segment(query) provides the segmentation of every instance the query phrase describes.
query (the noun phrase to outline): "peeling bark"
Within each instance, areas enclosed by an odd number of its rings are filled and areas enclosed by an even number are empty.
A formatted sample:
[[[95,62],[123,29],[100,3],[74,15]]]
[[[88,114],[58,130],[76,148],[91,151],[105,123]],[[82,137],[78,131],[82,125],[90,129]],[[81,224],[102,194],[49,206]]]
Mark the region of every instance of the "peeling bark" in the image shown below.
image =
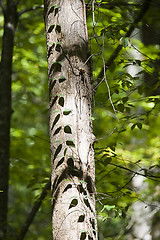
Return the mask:
[[[95,177],[94,154],[93,146],[94,140],[94,136],[92,131],[91,112],[92,95],[91,74],[90,64],[87,60],[89,55],[88,48],[88,37],[86,25],[86,18],[84,1],[78,0],[65,0],[61,1],[49,0],[45,0],[45,19],[47,43],[48,63],[49,86],[50,96],[50,137],[51,159],[52,172],[51,183],[52,193],[53,215],[52,221],[53,231],[53,240],[70,239],[97,239],[97,223],[95,209],[95,200],[94,196],[95,188]]]

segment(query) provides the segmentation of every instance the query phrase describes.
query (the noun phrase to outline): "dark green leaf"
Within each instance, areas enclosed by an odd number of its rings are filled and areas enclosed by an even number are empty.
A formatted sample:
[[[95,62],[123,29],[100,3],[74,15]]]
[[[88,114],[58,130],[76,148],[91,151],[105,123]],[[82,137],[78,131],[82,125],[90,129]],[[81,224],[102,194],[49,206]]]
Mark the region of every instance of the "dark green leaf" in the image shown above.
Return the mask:
[[[72,111],[67,109],[63,111],[64,116],[65,115],[69,115],[71,112]]]
[[[124,110],[124,104],[121,103],[117,105],[117,109],[121,112],[125,111]]]
[[[54,155],[54,160],[60,152],[62,148],[62,144],[60,144],[57,148]]]
[[[67,78],[63,76],[59,78],[59,81],[60,83],[65,81],[66,79]]]
[[[76,198],[72,200],[70,205],[69,208],[69,209],[73,207],[76,207],[78,203],[78,202],[77,198]]]
[[[57,128],[54,133],[53,136],[59,133],[62,127],[61,126]]]
[[[66,145],[71,147],[75,147],[75,145],[73,141],[71,140],[67,140],[66,143]]]
[[[72,133],[71,129],[72,128],[68,125],[64,127],[64,132],[70,134]]]
[[[60,106],[62,106],[63,108],[64,104],[64,97],[60,97],[58,102]]]

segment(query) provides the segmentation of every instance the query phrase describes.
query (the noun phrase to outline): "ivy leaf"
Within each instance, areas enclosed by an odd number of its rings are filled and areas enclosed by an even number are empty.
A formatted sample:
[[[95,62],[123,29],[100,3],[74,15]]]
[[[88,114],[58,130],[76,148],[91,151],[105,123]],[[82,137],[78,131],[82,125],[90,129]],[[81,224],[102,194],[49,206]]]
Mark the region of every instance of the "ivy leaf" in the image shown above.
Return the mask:
[[[121,103],[117,105],[117,109],[121,112],[125,111],[124,110],[124,104]]]
[[[72,111],[67,109],[63,111],[63,115],[69,115],[71,112]]]
[[[53,30],[55,26],[54,24],[51,24],[48,29],[48,31],[50,34]]]
[[[62,148],[62,144],[60,144],[57,148],[54,155],[54,160],[60,152]]]
[[[72,133],[71,129],[72,128],[68,125],[64,127],[64,132],[70,134]]]
[[[76,207],[77,203],[78,205],[78,201],[75,197],[71,202],[69,208],[69,209],[73,207]]]
[[[60,97],[58,103],[62,108],[64,105],[64,97]]]
[[[81,233],[80,240],[85,240],[86,238],[86,230],[81,230]]]
[[[131,126],[131,130],[133,130],[136,126],[136,124],[134,124]]]
[[[71,140],[67,140],[66,143],[66,145],[71,147],[75,147],[75,145],[73,141]]]
[[[53,136],[59,133],[62,127],[61,126],[57,128],[54,133]]]
[[[122,100],[124,104],[128,101],[129,98],[127,97],[123,97]]]
[[[142,128],[142,123],[136,123],[137,127],[141,130]]]
[[[84,222],[85,216],[86,215],[80,215],[78,219],[78,222]]]
[[[62,76],[59,78],[59,83],[61,83],[65,81],[66,79],[66,77]]]

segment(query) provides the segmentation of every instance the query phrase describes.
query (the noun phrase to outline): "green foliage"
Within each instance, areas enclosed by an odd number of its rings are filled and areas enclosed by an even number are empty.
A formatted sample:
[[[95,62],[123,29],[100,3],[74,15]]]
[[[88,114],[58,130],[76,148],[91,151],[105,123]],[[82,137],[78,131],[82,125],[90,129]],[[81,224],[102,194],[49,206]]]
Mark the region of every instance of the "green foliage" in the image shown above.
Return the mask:
[[[96,137],[95,148],[96,170],[97,208],[99,215],[99,239],[128,239],[125,234],[131,212],[131,204],[139,198],[146,202],[150,196],[150,203],[158,200],[153,197],[156,191],[158,182],[153,180],[160,181],[159,162],[159,146],[158,148],[159,137],[158,132],[160,119],[159,110],[160,105],[159,96],[159,60],[160,42],[152,43],[152,36],[150,36],[150,45],[146,45],[143,41],[143,35],[139,41],[139,33],[142,28],[142,21],[137,25],[136,32],[127,37],[124,36],[128,30],[130,25],[138,14],[140,7],[133,1],[116,1],[113,5],[111,1],[96,1],[95,5],[94,18],[92,13],[88,11],[88,24],[93,66],[94,94],[94,108],[93,110],[94,130]],[[143,193],[137,193],[132,185],[132,180],[137,172],[146,177],[149,187],[144,189]],[[155,1],[147,13],[143,21],[148,24],[148,28],[153,29],[157,24],[154,19],[159,19],[158,11],[155,6],[158,3]],[[123,46],[120,54],[117,54],[114,62],[110,62],[111,57],[118,44]],[[104,66],[104,62],[110,65],[105,67],[106,78],[98,78],[100,73]],[[105,210],[105,206],[116,207],[109,211],[110,215]]]

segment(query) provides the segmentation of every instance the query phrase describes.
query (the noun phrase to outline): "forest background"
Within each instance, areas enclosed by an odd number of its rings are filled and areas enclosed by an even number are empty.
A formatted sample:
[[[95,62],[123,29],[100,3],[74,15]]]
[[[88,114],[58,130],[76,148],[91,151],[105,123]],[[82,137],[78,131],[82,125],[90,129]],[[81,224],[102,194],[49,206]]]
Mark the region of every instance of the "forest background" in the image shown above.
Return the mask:
[[[96,198],[100,240],[119,239],[135,239],[135,229],[140,217],[142,224],[149,225],[147,236],[154,240],[159,240],[160,233],[157,229],[160,223],[160,213],[159,209],[160,191],[159,183],[160,179],[160,155],[159,151],[160,143],[159,129],[160,125],[160,75],[159,59],[160,55],[160,5],[159,0],[147,1],[145,6],[142,1],[132,1],[118,0],[116,1],[86,1],[89,43],[92,59],[93,83],[93,117],[94,133],[96,137],[95,146],[96,176]],[[52,239],[51,228],[51,199],[49,189],[46,196],[43,200],[39,210],[33,207],[38,199],[44,193],[44,189],[50,178],[50,157],[48,127],[48,88],[46,42],[43,14],[43,2],[25,0],[18,3],[19,18],[14,40],[12,83],[12,112],[11,129],[9,195],[8,224],[8,239],[18,239],[28,217],[28,228],[24,239],[29,240],[35,237],[39,240]],[[3,37],[3,6],[1,3],[0,22],[0,36]],[[136,216],[134,203],[143,204],[139,205],[143,216]],[[147,239],[144,235],[143,240]]]

